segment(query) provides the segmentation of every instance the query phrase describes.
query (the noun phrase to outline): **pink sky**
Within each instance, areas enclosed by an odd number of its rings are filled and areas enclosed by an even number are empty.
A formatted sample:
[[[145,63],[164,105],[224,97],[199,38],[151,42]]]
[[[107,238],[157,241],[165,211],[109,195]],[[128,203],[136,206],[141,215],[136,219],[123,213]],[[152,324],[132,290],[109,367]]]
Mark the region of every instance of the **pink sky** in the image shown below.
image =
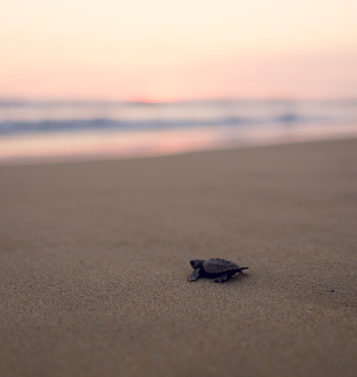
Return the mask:
[[[226,97],[250,97],[357,98],[357,2],[350,0],[323,0],[291,2],[284,0],[205,0],[127,1],[111,0],[93,1],[5,0],[1,10],[0,37],[0,97],[10,98],[119,100],[124,99],[138,99],[150,101]]]

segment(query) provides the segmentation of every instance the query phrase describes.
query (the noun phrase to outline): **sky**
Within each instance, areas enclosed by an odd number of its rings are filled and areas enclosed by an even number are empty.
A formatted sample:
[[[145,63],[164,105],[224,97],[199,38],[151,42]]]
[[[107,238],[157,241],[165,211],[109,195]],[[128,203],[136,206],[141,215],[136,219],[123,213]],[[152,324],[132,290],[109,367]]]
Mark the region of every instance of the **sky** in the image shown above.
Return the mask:
[[[357,0],[188,0],[100,0],[2,0],[0,16],[0,98],[42,99],[117,100],[167,101],[213,98],[357,98]]]

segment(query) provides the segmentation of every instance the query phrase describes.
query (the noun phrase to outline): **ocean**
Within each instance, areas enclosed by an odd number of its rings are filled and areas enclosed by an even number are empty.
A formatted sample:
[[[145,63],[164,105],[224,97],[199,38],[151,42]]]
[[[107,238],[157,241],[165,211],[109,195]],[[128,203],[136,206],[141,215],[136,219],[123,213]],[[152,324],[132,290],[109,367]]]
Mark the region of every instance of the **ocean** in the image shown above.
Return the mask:
[[[345,138],[357,136],[357,101],[312,101],[278,100],[259,101],[247,100],[223,100],[168,103],[112,102],[57,102],[0,101],[0,164],[28,163],[144,157],[174,154],[191,151],[239,147],[243,146],[273,144],[335,138]]]

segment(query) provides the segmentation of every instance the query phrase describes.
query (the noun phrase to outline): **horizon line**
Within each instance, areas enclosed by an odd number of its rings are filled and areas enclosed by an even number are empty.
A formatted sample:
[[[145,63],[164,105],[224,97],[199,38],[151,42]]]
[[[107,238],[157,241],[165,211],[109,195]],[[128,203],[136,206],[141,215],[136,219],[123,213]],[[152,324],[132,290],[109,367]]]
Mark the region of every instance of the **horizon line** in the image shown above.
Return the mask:
[[[187,99],[163,100],[127,99],[101,99],[67,98],[60,98],[52,97],[48,99],[41,98],[19,97],[4,97],[0,96],[0,104],[9,105],[42,104],[94,104],[118,104],[149,105],[166,105],[204,103],[218,103],[241,102],[357,102],[357,97],[327,97],[315,98],[281,96],[263,97],[207,97]]]

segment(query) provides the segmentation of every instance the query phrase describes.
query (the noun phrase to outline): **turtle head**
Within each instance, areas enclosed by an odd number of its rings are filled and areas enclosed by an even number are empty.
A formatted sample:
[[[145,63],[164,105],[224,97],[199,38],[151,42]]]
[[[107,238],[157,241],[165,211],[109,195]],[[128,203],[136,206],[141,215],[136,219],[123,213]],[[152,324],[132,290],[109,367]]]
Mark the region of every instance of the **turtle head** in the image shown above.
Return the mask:
[[[196,259],[195,260],[191,260],[190,263],[193,269],[203,268],[203,264],[204,260]]]

